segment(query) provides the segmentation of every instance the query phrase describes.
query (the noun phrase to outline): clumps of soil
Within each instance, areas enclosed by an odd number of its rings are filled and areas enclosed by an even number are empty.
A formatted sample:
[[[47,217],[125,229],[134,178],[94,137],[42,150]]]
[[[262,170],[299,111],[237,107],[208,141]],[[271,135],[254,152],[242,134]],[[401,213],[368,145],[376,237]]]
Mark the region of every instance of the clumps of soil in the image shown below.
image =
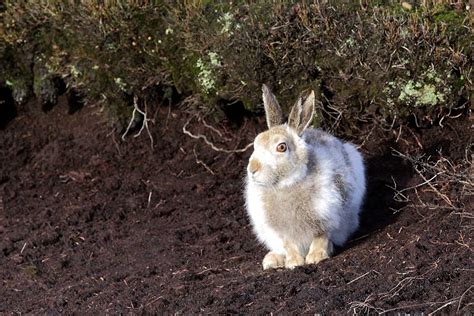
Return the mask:
[[[0,134],[0,313],[72,313],[76,312],[125,313],[320,313],[415,312],[468,313],[472,311],[474,277],[472,273],[472,208],[468,196],[459,194],[460,198],[443,190],[442,183],[432,182],[436,189],[448,196],[456,208],[451,208],[421,177],[410,160],[393,154],[392,148],[412,158],[438,143],[444,158],[459,164],[466,156],[460,154],[470,141],[468,120],[462,117],[445,123],[445,128],[436,127],[418,130],[405,126],[387,131],[372,125],[363,127],[353,141],[361,146],[367,160],[369,185],[360,231],[333,257],[317,265],[288,270],[263,271],[260,263],[266,251],[255,241],[244,209],[242,195],[242,179],[250,151],[232,154],[213,151],[199,139],[193,139],[182,133],[182,128],[190,116],[173,108],[160,107],[150,126],[154,149],[144,131],[140,137],[127,136],[125,143],[105,125],[97,107],[87,106],[69,115],[65,97],[60,97],[60,104],[47,113],[21,110]],[[224,121],[214,127],[230,139],[228,148],[243,148],[265,126],[261,118],[244,118],[241,127]],[[195,133],[211,134],[216,133],[194,119],[187,127]],[[450,187],[455,191],[469,188],[461,183]]]

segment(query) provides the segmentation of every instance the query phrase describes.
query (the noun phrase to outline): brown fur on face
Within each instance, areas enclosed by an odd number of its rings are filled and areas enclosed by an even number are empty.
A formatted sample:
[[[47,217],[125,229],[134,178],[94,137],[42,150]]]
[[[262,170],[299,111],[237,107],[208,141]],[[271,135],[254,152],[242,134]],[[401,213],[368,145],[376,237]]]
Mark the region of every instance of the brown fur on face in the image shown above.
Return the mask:
[[[258,172],[261,168],[261,163],[256,159],[250,159],[249,162],[248,168],[251,173],[253,173]]]
[[[292,142],[292,139],[288,137],[288,132],[285,126],[284,125],[280,125],[280,126],[273,127],[273,128],[258,135],[255,140],[255,143],[268,149],[270,149],[271,145],[275,145],[279,142],[284,141],[288,143],[289,141]],[[290,144],[293,145],[294,148],[294,144]]]
[[[255,149],[259,154],[264,153],[267,157],[271,157],[273,163],[270,163],[260,156],[253,154],[249,161],[248,168],[249,172],[259,171],[255,176],[261,184],[272,185],[277,185],[282,180],[294,174],[296,166],[305,166],[307,163],[307,152],[296,145],[297,137],[286,125],[280,125],[258,135],[255,140],[254,145]],[[283,153],[277,152],[276,147],[281,142],[287,143],[287,151]]]

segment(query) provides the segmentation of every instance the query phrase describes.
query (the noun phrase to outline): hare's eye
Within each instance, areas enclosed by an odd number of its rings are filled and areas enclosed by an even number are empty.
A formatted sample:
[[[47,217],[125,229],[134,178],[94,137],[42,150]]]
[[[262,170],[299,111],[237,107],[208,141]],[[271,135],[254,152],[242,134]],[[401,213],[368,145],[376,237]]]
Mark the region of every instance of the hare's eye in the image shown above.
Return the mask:
[[[276,148],[277,152],[284,153],[282,152],[286,152],[287,148],[287,144],[283,142],[281,143],[279,143]]]

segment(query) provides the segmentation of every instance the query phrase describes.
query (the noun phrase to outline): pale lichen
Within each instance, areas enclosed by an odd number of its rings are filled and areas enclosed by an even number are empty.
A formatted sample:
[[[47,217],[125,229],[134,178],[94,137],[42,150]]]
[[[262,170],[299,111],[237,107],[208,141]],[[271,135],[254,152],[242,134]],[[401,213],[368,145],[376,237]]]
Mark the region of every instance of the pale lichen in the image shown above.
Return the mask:
[[[122,78],[118,77],[114,78],[114,80],[115,83],[121,91],[125,92],[127,91],[126,87],[127,89],[127,84],[124,82]]]
[[[221,66],[221,63],[220,58],[218,54],[214,52],[209,52],[208,55],[210,60],[210,64],[213,66]]]
[[[218,22],[221,26],[221,28],[220,33],[223,34],[232,35],[232,29],[234,17],[233,16],[230,12],[227,12],[222,15],[222,16],[218,18]]]
[[[431,106],[435,106],[439,103],[445,101],[445,96],[443,92],[437,91],[436,87],[432,84],[422,83],[418,81],[409,80],[402,88],[399,95],[398,99],[403,102],[412,100],[415,106],[424,106],[426,105]]]
[[[198,81],[202,89],[205,94],[209,94],[213,90],[214,90],[216,86],[216,82],[214,70],[217,68],[222,66],[220,59],[221,59],[217,53],[213,52],[208,53],[209,62],[202,61],[204,60],[199,57],[196,63],[196,67],[198,70]]]
[[[356,44],[356,42],[353,37],[348,37],[345,41],[345,45],[350,48],[350,47],[354,47]]]
[[[386,96],[386,101],[388,106],[393,107],[396,101],[416,107],[426,106],[430,107],[434,107],[446,101],[447,97],[451,90],[450,86],[441,79],[441,75],[433,68],[430,68],[422,73],[417,80],[413,79],[406,80],[404,79],[398,79],[394,81],[388,82],[386,88],[383,90]],[[446,78],[451,77],[449,73],[445,74]]]
[[[81,72],[79,70],[76,66],[77,65],[72,64],[70,65],[69,66],[69,73],[72,77],[76,79],[80,77],[81,76]]]

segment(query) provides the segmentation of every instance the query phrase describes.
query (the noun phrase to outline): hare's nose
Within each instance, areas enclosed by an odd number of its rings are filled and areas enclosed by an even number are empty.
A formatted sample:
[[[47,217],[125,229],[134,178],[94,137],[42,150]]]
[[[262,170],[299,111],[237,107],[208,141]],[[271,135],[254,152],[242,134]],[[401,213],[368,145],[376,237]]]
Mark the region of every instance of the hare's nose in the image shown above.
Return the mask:
[[[259,171],[261,167],[261,163],[257,160],[255,159],[251,159],[249,162],[248,167],[248,171],[253,174],[254,174],[258,171]]]

